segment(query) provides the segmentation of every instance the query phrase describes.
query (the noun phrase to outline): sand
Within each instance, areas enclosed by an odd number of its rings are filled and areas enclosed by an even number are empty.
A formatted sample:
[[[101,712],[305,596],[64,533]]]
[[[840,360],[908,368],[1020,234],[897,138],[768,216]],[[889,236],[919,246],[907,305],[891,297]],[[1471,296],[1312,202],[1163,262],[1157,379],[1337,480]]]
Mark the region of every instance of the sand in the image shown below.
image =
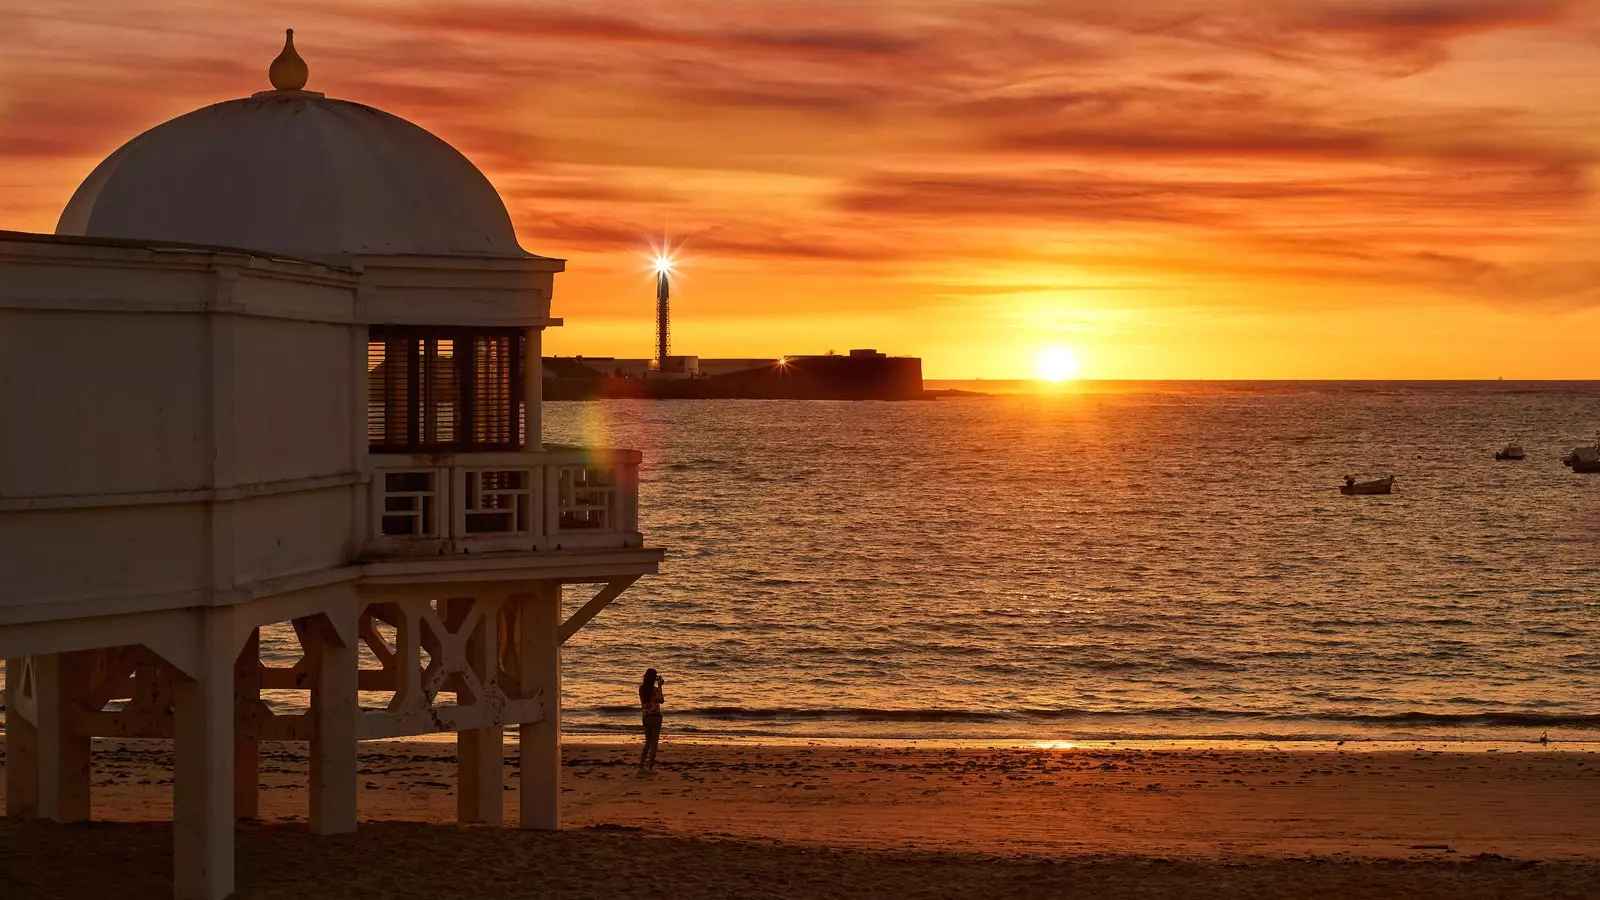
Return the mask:
[[[1600,897],[1600,756],[1592,752],[1373,752],[1206,749],[987,750],[946,748],[667,744],[657,774],[637,776],[631,746],[568,745],[562,834],[456,826],[452,744],[385,742],[363,745],[360,833],[316,840],[306,833],[304,748],[286,744],[264,746],[261,821],[242,824],[238,843],[240,897],[857,897],[1453,897]],[[6,897],[167,896],[170,827],[167,749],[159,742],[101,741],[96,746],[94,817],[116,823],[62,826],[6,822],[0,829],[0,889]],[[514,792],[507,790],[507,819],[515,821]],[[517,782],[508,754],[508,789]]]

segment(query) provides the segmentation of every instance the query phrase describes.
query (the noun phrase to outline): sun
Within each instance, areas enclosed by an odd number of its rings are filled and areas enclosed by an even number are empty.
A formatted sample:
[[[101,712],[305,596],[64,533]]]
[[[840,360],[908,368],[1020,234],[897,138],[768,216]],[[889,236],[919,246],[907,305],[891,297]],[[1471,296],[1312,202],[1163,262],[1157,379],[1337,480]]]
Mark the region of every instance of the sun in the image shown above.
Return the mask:
[[[1043,380],[1054,383],[1058,383],[1074,379],[1078,373],[1080,360],[1076,352],[1067,347],[1055,346],[1041,350],[1036,360],[1036,369],[1039,377]]]

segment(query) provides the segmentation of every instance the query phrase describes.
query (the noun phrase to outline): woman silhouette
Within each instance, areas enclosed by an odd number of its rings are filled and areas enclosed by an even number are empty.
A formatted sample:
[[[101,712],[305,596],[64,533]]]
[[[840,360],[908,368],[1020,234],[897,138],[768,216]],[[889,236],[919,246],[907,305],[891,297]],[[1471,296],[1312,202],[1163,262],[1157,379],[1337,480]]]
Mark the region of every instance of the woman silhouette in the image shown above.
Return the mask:
[[[653,668],[649,668],[645,672],[638,689],[645,735],[645,742],[641,755],[639,767],[641,772],[654,770],[662,723],[661,707],[664,700],[662,688],[664,681]]]

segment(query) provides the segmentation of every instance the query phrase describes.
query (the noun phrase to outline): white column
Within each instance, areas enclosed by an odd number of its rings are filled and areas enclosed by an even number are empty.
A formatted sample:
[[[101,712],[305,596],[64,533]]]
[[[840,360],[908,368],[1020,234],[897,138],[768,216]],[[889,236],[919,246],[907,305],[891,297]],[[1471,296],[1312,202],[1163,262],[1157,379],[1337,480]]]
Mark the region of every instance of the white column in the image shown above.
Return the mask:
[[[503,727],[495,727],[459,730],[457,737],[457,813],[459,822],[499,824],[503,821]],[[500,606],[488,603],[481,597],[469,602],[484,605],[483,615],[464,647],[469,667],[485,674],[485,682],[489,681],[500,667]],[[453,621],[459,615],[464,617],[466,605],[451,608]]]
[[[7,712],[5,728],[6,750],[5,781],[7,817],[14,820],[36,818],[39,814],[38,735],[36,725],[21,714],[19,699],[22,687],[23,673],[26,663],[24,657],[6,659],[6,706]]]
[[[37,702],[35,729],[37,753],[35,761],[38,778],[38,809],[40,817],[63,823],[86,821],[90,813],[91,738],[74,734],[71,728],[71,713],[73,702],[86,696],[89,673],[89,653],[58,653],[35,656],[35,687]]]
[[[232,632],[232,608],[202,608],[195,610],[197,638],[196,671],[174,679],[174,881],[177,900],[222,900],[234,891],[234,864],[233,764],[234,758],[234,667],[237,655]]]
[[[637,451],[627,451],[625,455],[620,453],[617,465],[618,479],[618,501],[621,512],[617,530],[625,534],[638,533],[639,461]]]
[[[242,820],[259,818],[259,777],[260,743],[256,737],[241,737],[236,735],[234,746],[234,815]],[[253,629],[236,661],[234,673],[234,686],[236,710],[248,709],[260,700],[259,629]]]
[[[457,813],[459,822],[497,824],[503,823],[503,728],[466,729],[458,732],[458,756]]]
[[[559,629],[561,618],[561,586],[559,582],[544,581],[531,584],[534,590],[513,599],[519,603],[517,634],[522,696],[528,697],[542,691],[544,711],[541,721],[519,723],[520,778],[520,826],[525,829],[557,830],[560,826],[560,773],[561,765],[560,720],[561,684]]]
[[[542,449],[542,328],[527,328],[524,332],[525,357],[523,363],[523,388],[525,408],[525,450],[538,451]]]
[[[351,453],[350,471],[373,475],[374,479],[382,479],[382,473],[372,473],[369,457],[368,417],[369,389],[368,353],[369,329],[367,325],[352,325],[349,330],[351,350],[349,360],[350,383],[349,398],[351,403],[349,440]],[[372,480],[356,486],[350,490],[352,521],[355,525],[356,544],[359,549],[373,538],[379,520],[373,514],[373,495],[378,493],[382,481]],[[363,284],[358,288],[356,302],[357,322],[361,321],[377,290],[363,279]]]
[[[312,642],[314,679],[310,714],[314,717],[310,749],[310,826],[312,833],[321,835],[349,833],[356,831],[357,807],[358,753],[357,730],[359,668],[356,615],[353,604],[328,613],[330,622],[314,621],[304,632]],[[344,617],[337,627],[330,621],[332,616]]]

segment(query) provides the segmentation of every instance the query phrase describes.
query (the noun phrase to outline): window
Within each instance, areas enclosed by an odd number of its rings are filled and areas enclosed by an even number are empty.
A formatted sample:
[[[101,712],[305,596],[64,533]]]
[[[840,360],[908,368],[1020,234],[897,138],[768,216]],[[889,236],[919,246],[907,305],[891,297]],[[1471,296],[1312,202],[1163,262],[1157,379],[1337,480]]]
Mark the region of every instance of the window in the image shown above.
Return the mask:
[[[479,452],[523,449],[520,421],[522,398],[523,339],[520,330],[387,326],[373,326],[368,333],[368,448],[374,452]]]

